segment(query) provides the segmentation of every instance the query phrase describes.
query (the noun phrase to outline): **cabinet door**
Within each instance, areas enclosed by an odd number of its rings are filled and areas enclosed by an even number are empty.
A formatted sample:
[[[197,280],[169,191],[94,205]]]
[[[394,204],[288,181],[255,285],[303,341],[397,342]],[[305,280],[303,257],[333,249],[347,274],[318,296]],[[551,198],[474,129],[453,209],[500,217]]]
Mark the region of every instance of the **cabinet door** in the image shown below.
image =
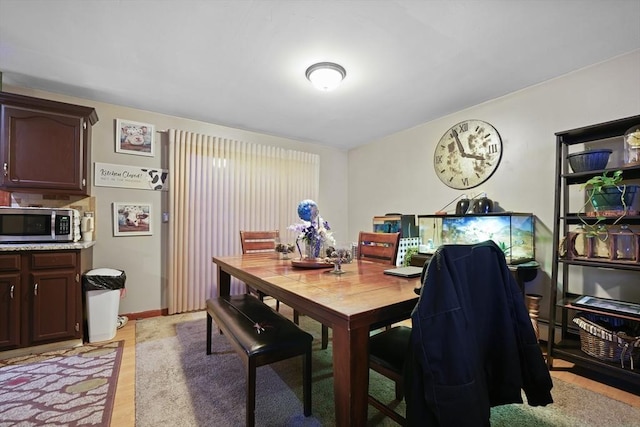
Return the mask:
[[[30,299],[31,303],[30,322],[30,344],[67,339],[81,338],[80,318],[77,317],[80,291],[80,285],[78,275],[75,269],[65,269],[62,270],[32,271],[30,275]]]
[[[12,274],[0,274],[0,349],[4,349],[16,347],[20,344],[20,273],[14,273]]]
[[[2,105],[2,136],[3,168],[2,187],[8,190],[35,189],[52,192],[63,192],[69,194],[86,194],[86,170],[84,166],[86,157],[85,126],[84,118],[71,115]]]

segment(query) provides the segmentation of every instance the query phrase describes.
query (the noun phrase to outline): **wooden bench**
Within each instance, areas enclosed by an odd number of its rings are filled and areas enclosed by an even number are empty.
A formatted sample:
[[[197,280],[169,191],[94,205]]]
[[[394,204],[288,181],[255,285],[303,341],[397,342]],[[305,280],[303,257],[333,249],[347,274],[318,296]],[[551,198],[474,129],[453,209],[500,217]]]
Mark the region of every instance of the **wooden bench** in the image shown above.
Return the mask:
[[[246,426],[254,426],[255,418],[256,367],[298,356],[303,356],[303,403],[305,416],[311,415],[311,350],[312,336],[253,296],[245,294],[214,298],[207,300],[207,324],[206,355],[211,354],[213,320],[225,336],[227,336],[232,346],[241,357],[246,369],[247,388],[246,393]]]

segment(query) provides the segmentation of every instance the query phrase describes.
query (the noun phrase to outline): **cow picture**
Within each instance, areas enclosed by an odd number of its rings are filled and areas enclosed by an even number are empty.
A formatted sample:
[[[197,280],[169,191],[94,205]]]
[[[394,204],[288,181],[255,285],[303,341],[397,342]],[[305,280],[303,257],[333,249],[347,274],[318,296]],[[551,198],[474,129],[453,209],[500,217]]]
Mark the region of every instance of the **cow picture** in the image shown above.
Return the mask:
[[[116,202],[114,205],[114,236],[124,236],[151,235],[151,205],[142,203],[128,203]]]
[[[116,119],[116,152],[130,154],[149,156],[154,157],[154,139],[155,129],[153,125],[149,124],[120,119]]]

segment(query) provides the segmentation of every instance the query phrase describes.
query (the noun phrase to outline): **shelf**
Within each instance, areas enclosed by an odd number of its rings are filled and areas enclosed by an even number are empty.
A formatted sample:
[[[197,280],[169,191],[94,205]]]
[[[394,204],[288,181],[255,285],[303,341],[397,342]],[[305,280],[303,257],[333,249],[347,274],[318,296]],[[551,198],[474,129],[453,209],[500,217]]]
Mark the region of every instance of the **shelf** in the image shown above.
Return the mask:
[[[606,260],[600,261],[592,259],[583,258],[575,259],[568,260],[570,259],[559,259],[558,261],[564,264],[597,268],[604,268],[635,271],[640,271],[640,264],[636,262],[624,261],[618,261],[614,260],[612,261]]]
[[[566,339],[552,347],[552,351],[551,356],[559,358],[577,365],[583,366],[591,370],[631,382],[636,382],[640,381],[640,367],[634,365],[635,370],[628,369],[628,363],[626,368],[622,368],[620,363],[606,362],[593,357],[583,352],[580,348],[580,343],[579,339]]]
[[[553,287],[549,301],[549,324],[555,326],[549,328],[548,347],[547,351],[549,368],[553,368],[553,358],[556,357],[572,363],[578,368],[582,368],[634,384],[640,384],[640,366],[636,366],[633,372],[628,365],[625,369],[619,364],[602,361],[581,351],[578,331],[572,330],[571,313],[576,312],[587,312],[636,322],[640,321],[640,316],[634,313],[612,312],[604,306],[598,307],[572,304],[578,296],[569,292],[577,280],[589,280],[590,275],[595,275],[600,280],[606,280],[606,275],[621,272],[613,280],[625,271],[635,274],[634,278],[620,282],[620,295],[624,298],[631,298],[632,292],[624,292],[632,288],[638,281],[636,272],[640,272],[640,262],[635,261],[613,260],[602,258],[587,258],[583,256],[594,252],[579,252],[583,257],[577,257],[574,251],[570,253],[571,259],[560,257],[560,241],[568,236],[575,236],[577,225],[628,225],[635,230],[640,224],[640,216],[635,205],[631,206],[628,214],[608,217],[597,217],[570,211],[579,200],[570,193],[593,177],[607,173],[610,177],[616,170],[622,170],[623,183],[636,184],[640,179],[640,165],[628,165],[584,172],[572,172],[567,157],[570,152],[578,151],[578,148],[570,150],[571,145],[592,143],[613,145],[622,147],[625,132],[633,126],[640,124],[640,115],[556,133],[556,163],[554,212],[553,247],[551,281]],[[560,326],[560,342],[556,344],[556,326]],[[590,272],[588,268],[603,270]],[[614,215],[620,212],[606,212]],[[577,271],[581,267],[585,271]],[[583,273],[583,278],[577,273]]]
[[[600,224],[611,225],[615,223],[620,224],[636,224],[640,223],[640,215],[628,215],[612,217],[595,217],[587,216],[585,214],[569,213],[559,218],[569,224],[576,225],[585,224],[585,223],[590,225],[597,222]]]
[[[566,301],[558,303],[558,307],[569,310],[574,310],[577,312],[587,312],[605,316],[620,318],[632,321],[640,321],[640,316],[635,316],[635,315],[622,312],[616,312],[614,313],[610,311],[600,310],[583,306],[574,305],[570,302]]]
[[[637,166],[619,166],[621,167],[610,168],[599,170],[594,170],[585,172],[571,173],[566,173],[561,175],[565,180],[568,185],[573,185],[582,184],[592,177],[600,175],[604,172],[608,172],[608,175],[612,175],[614,171],[621,170],[622,172],[622,177],[626,180],[640,179],[640,168]]]
[[[607,139],[621,136],[631,127],[640,123],[640,116],[632,116],[626,118],[570,130],[555,133],[558,141],[563,144],[570,145]]]

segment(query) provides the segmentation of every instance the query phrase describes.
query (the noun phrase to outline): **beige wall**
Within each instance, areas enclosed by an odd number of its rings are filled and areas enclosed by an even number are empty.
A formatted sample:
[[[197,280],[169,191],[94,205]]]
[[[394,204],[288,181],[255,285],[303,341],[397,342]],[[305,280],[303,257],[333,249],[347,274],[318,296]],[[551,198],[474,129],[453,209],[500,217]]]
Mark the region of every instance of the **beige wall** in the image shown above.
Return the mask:
[[[167,307],[165,290],[166,274],[164,258],[166,253],[167,224],[161,223],[161,211],[167,211],[167,193],[144,190],[102,187],[93,186],[92,191],[96,207],[96,227],[94,253],[94,267],[109,267],[124,270],[127,276],[126,295],[120,302],[120,313],[137,313]],[[95,107],[99,120],[92,131],[92,167],[95,162],[148,167],[168,167],[167,134],[157,133],[160,143],[153,158],[119,153],[115,153],[115,122],[117,118],[153,124],[160,130],[173,128],[254,143],[315,153],[320,155],[320,175],[321,185],[318,203],[324,217],[329,220],[337,239],[344,239],[347,233],[347,194],[344,188],[347,170],[347,152],[317,145],[170,116],[109,104],[44,92],[5,84],[3,91]],[[112,202],[143,202],[152,204],[155,229],[152,236],[113,237],[112,226]]]
[[[503,138],[503,158],[495,174],[481,186],[465,191],[469,197],[483,191],[506,211],[531,212],[536,215],[536,258],[542,265],[543,273],[526,288],[527,292],[548,294],[551,269],[554,190],[555,160],[555,132],[561,131],[640,114],[640,50],[630,54],[581,70],[438,119],[370,143],[349,152],[349,232],[370,227],[372,216],[392,212],[415,214],[432,214],[464,192],[446,187],[434,173],[433,164],[434,149],[441,136],[450,126],[467,119],[482,119],[494,125]],[[584,278],[584,286],[593,291],[617,298],[621,293],[619,283],[631,279],[623,274]],[[634,300],[640,301],[640,288],[636,288]],[[429,102],[429,94],[424,94],[425,102]],[[455,203],[448,210],[455,209]]]

